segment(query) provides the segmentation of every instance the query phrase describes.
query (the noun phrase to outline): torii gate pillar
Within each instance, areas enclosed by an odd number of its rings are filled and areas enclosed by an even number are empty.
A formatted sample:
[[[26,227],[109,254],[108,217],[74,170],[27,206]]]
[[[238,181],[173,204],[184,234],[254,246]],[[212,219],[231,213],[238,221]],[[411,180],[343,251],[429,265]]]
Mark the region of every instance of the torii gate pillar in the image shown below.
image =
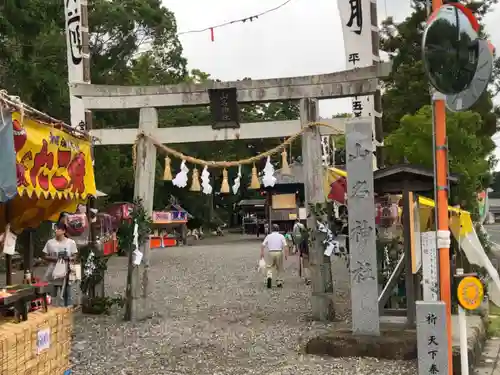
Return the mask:
[[[155,146],[144,137],[139,137],[137,145],[135,167],[134,199],[141,201],[146,212],[150,216],[152,216],[153,209],[156,155],[157,151]],[[140,244],[139,249],[143,255],[143,260],[140,267],[133,267],[132,276],[132,283],[130,286],[132,294],[131,313],[131,318],[144,317],[151,313],[149,306],[148,291],[149,279],[150,253],[150,243],[149,239]],[[139,130],[147,134],[154,133],[158,126],[158,116],[156,108],[140,108]],[[137,302],[139,298],[141,298],[141,308]],[[142,283],[138,282],[141,278],[141,270],[142,272]]]

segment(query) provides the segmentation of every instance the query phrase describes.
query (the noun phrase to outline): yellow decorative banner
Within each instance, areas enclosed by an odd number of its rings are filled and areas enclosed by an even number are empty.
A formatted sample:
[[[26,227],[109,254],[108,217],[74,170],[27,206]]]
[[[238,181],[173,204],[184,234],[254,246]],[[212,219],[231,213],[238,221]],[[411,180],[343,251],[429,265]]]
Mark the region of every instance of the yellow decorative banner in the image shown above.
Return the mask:
[[[71,136],[63,131],[26,117],[22,119],[20,113],[14,112],[12,116],[14,131],[14,143],[16,152],[18,192],[20,196],[33,197],[51,199],[85,199],[90,195],[95,196],[96,192],[95,178],[92,163],[90,142]]]

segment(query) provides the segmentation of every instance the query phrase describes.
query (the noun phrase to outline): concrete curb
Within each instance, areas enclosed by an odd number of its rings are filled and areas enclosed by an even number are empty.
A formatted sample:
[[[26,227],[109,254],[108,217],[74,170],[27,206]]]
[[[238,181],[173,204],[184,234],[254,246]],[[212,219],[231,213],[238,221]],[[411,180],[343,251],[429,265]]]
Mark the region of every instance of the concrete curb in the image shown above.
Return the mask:
[[[325,355],[335,357],[373,357],[383,359],[415,360],[417,356],[415,331],[407,330],[400,328],[384,329],[381,336],[376,338],[370,337],[353,337],[349,330],[344,328],[335,330],[326,334],[311,338],[305,345],[306,354]],[[474,374],[473,369],[480,364],[487,337],[488,318],[476,316],[471,316],[468,320],[468,351],[470,374]],[[458,322],[457,317],[453,316],[454,329],[457,333],[453,338],[453,375],[461,375],[460,351],[458,333]]]
[[[479,323],[468,327],[469,334],[468,335],[468,349],[469,371],[470,375],[474,373],[474,368],[481,362],[481,356],[487,340],[487,333],[488,319],[483,317],[479,321]],[[454,343],[453,350],[453,375],[461,375],[460,347]]]

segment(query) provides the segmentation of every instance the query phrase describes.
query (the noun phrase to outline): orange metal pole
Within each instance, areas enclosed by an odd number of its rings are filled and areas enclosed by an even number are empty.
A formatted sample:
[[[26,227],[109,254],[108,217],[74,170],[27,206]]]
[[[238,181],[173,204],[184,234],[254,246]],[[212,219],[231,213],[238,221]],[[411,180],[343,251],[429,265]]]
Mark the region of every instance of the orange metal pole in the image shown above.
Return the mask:
[[[446,112],[444,99],[434,100],[435,137],[436,149],[436,159],[437,210],[438,220],[437,224],[438,230],[449,231],[448,214],[448,197],[447,160],[446,137]],[[440,298],[446,305],[447,314],[446,316],[447,339],[450,375],[453,375],[452,366],[452,337],[451,314],[451,291],[450,258],[450,248],[439,248],[439,276]]]
[[[435,98],[433,101],[434,110],[435,148],[435,160],[436,166],[435,171],[436,175],[435,180],[436,184],[437,224],[437,230],[449,231],[448,214],[448,175],[446,133],[446,110],[444,98]],[[451,294],[450,255],[450,248],[439,248],[439,275],[440,297],[442,301],[446,303],[446,322],[448,353],[449,375],[453,375],[452,356]],[[432,0],[432,10],[434,11],[440,8],[443,4],[442,0]]]

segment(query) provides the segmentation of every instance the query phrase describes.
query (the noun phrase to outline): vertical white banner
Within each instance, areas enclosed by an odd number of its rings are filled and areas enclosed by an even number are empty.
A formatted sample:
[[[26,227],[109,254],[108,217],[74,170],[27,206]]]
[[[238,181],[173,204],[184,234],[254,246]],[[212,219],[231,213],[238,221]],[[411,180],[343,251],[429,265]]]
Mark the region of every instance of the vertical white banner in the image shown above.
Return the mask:
[[[68,83],[82,83],[84,79],[83,68],[82,39],[81,6],[81,0],[64,0],[64,8],[66,24],[67,63],[68,65]],[[78,127],[81,122],[85,123],[85,111],[82,99],[70,95],[70,114],[72,127]]]
[[[341,20],[344,43],[347,70],[374,65],[373,61],[371,13],[371,0],[337,0],[339,12]],[[374,95],[366,95],[352,98],[352,113],[354,117],[370,117],[372,121],[373,136],[375,132],[374,126],[375,124],[374,117]]]

